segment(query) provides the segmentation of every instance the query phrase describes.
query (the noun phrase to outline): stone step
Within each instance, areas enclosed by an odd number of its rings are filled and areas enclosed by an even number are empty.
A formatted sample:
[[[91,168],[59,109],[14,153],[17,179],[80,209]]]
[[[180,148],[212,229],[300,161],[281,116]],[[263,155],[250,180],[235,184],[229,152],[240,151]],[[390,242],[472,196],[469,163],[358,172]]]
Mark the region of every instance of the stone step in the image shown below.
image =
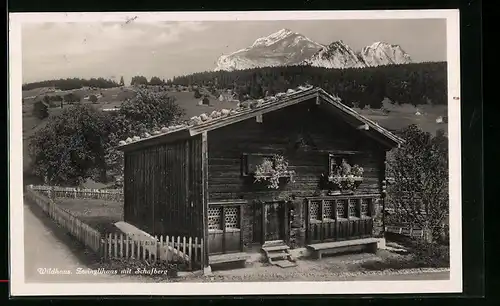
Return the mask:
[[[277,260],[279,261],[275,261],[272,263],[282,268],[286,268],[293,267],[297,266],[297,264],[293,262],[286,260]]]
[[[284,244],[283,245],[269,246],[263,246],[262,249],[268,252],[279,251],[289,250],[290,248],[290,247]]]
[[[285,252],[275,252],[277,253],[272,252],[274,253],[269,253],[268,252],[267,257],[271,259],[280,258],[286,258],[290,256],[290,254]]]
[[[209,258],[209,264],[218,264],[227,263],[240,262],[244,262],[250,257],[248,253],[240,252],[236,253],[234,253],[215,255],[210,255]]]
[[[282,240],[274,240],[272,241],[266,241],[263,245],[262,247],[270,247],[282,245],[285,245],[285,242]]]

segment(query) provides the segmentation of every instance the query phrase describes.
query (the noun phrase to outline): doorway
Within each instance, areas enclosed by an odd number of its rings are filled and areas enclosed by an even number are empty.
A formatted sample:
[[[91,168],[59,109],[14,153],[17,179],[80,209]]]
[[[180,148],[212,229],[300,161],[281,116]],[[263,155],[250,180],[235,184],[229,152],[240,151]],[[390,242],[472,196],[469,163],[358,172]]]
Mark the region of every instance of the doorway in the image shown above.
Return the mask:
[[[272,241],[276,241],[280,240],[286,242],[288,239],[288,227],[289,220],[287,202],[283,201],[277,201],[273,202],[264,202],[262,207],[263,211],[262,218],[262,231],[263,235],[262,244],[266,242]]]

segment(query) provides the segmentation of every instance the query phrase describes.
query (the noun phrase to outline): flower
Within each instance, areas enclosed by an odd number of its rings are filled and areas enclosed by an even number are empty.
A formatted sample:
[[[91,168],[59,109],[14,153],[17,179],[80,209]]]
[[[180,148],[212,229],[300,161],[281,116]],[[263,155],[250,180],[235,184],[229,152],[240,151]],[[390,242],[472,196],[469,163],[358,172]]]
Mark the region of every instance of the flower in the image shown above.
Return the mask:
[[[339,188],[343,190],[347,189],[348,190],[352,190],[358,187],[356,183],[362,181],[363,168],[357,165],[353,166],[349,165],[345,159],[343,159],[341,165],[335,166],[334,167],[328,177],[328,181],[339,187]]]
[[[293,177],[294,171],[288,170],[288,161],[282,156],[277,154],[270,158],[265,158],[260,165],[257,165],[256,169],[254,174],[255,182],[267,181],[268,183],[267,187],[273,189],[279,189],[279,182],[280,178],[285,177],[289,177],[292,183],[294,182]]]

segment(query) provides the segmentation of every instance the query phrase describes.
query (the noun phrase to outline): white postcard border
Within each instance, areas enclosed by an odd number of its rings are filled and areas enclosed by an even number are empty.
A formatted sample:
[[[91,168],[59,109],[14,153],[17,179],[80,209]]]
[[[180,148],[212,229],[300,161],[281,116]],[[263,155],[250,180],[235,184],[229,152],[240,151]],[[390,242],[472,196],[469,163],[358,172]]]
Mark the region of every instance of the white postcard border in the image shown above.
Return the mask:
[[[9,14],[9,74],[10,78],[9,125],[10,223],[10,277],[11,295],[16,296],[123,295],[280,295],[329,294],[380,294],[403,293],[447,293],[462,292],[462,244],[461,221],[461,178],[460,103],[459,10],[408,10],[406,11],[314,11],[222,12],[161,12],[149,13],[143,12],[109,13],[23,13]],[[184,283],[101,283],[97,284],[83,283],[66,284],[50,283],[26,283],[24,277],[24,232],[22,168],[22,109],[21,105],[22,63],[21,24],[47,22],[120,22],[132,19],[136,22],[229,20],[293,20],[338,19],[350,20],[359,19],[425,19],[438,18],[447,20],[447,36],[449,143],[450,237],[450,280],[436,281],[362,281],[306,282]]]

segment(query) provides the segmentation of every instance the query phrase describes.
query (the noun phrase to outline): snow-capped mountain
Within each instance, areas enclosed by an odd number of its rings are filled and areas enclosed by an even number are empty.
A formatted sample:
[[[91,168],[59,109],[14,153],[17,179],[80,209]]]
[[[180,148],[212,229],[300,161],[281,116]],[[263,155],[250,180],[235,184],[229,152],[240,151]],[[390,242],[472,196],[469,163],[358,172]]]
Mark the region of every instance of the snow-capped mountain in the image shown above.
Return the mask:
[[[268,36],[259,38],[250,46],[227,55],[222,55],[217,61],[215,70],[226,70],[226,71],[247,69],[261,67],[296,65],[303,65],[301,64],[330,68],[359,68],[393,64],[402,64],[411,63],[411,58],[400,46],[379,42],[363,48],[360,53],[355,52],[352,48],[340,40],[327,45],[323,45],[313,41],[301,34],[293,32],[288,29],[283,29]]]
[[[371,67],[376,66],[382,65],[397,64],[407,64],[412,62],[410,56],[398,45],[393,45],[382,42],[376,42],[371,45],[364,47],[360,53],[360,57],[362,58],[366,65]]]
[[[217,66],[215,70],[236,70],[270,66],[291,65],[299,64],[311,56],[323,47],[321,44],[317,43],[302,35],[291,31],[287,29],[283,29],[266,37],[259,38],[249,47],[230,54],[221,56],[217,61]]]
[[[344,41],[339,40],[332,43],[326,46],[321,49],[310,58],[304,61],[304,64],[318,67],[333,68],[362,68],[366,66],[363,60],[356,54],[354,50],[343,42]]]

